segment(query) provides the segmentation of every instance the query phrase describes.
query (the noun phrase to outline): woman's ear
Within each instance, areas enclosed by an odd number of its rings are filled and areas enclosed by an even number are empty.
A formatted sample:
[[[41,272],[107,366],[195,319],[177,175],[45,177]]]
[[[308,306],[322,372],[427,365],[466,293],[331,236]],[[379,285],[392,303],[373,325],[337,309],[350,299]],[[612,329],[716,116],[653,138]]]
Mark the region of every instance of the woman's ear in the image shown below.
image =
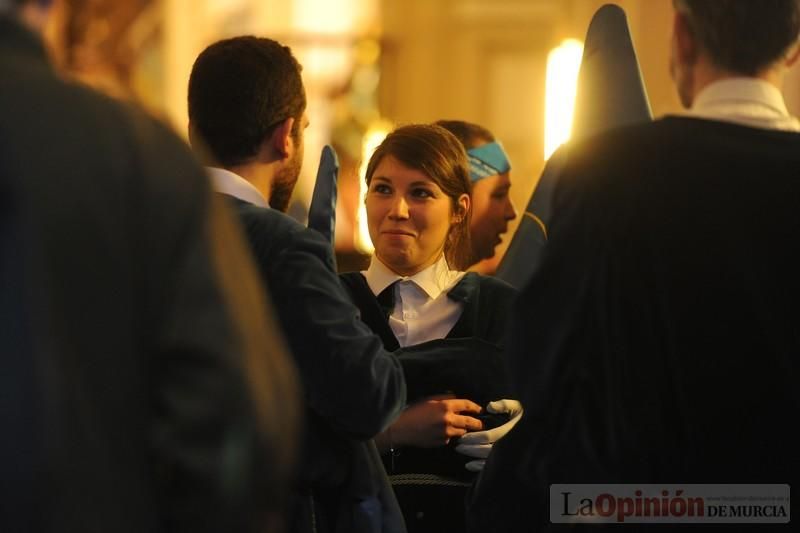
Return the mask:
[[[451,222],[453,224],[457,224],[461,222],[467,215],[470,208],[470,198],[468,194],[464,193],[457,199],[455,208]]]

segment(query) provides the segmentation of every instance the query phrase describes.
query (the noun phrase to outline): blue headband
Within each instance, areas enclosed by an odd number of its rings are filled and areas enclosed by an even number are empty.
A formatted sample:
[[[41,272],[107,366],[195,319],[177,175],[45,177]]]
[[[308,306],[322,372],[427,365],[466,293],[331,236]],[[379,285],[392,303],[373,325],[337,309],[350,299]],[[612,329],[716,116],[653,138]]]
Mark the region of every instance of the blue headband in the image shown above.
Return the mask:
[[[495,141],[475,148],[468,149],[467,152],[470,164],[470,178],[474,182],[487,177],[508,172],[511,168],[509,160],[500,143]]]

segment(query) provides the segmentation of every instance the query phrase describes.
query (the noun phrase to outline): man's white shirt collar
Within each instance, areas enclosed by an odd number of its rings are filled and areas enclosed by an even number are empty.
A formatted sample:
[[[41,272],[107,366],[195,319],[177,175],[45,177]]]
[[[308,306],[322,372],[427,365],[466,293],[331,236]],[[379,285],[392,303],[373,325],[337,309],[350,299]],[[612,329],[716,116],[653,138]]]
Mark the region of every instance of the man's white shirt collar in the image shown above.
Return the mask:
[[[261,207],[269,207],[268,202],[257,188],[239,175],[225,169],[214,167],[206,167],[206,170],[212,181],[213,188],[218,192],[232,196],[238,199],[255,205]]]
[[[788,113],[781,91],[771,83],[759,79],[742,77],[720,80],[705,87],[696,97],[692,107],[687,113],[689,116],[729,122],[757,128],[793,131],[800,131],[800,122]]]
[[[443,292],[450,289],[465,273],[457,271],[451,271],[443,255],[431,266],[411,276],[400,276],[383,264],[377,256],[373,255],[368,269],[362,272],[366,279],[368,285],[375,295],[380,294],[383,290],[396,281],[411,281],[426,293],[431,299],[435,299]]]

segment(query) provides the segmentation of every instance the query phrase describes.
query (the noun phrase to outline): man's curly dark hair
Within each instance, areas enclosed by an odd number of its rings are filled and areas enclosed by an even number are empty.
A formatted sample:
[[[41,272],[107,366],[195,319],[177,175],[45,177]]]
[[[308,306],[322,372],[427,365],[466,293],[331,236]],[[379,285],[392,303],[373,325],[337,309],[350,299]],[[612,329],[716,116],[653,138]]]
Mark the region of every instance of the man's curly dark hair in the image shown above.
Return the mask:
[[[205,49],[198,57],[193,66],[189,82],[188,97],[189,118],[193,137],[200,139],[219,165],[229,167],[248,162],[256,155],[261,145],[277,126],[288,118],[295,118],[292,135],[297,140],[302,116],[306,107],[306,98],[301,76],[301,67],[288,48],[273,40],[251,36],[242,36],[216,42]]]

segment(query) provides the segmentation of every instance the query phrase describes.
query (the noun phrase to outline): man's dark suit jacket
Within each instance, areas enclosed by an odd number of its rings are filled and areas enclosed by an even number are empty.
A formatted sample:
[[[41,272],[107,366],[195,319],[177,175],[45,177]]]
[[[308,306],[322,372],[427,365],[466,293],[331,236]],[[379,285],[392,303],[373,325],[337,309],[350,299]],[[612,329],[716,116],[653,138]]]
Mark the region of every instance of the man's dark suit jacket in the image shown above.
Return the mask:
[[[0,531],[135,533],[158,531],[241,531],[246,511],[238,503],[251,496],[253,413],[242,368],[239,328],[227,314],[228,295],[221,282],[222,266],[247,256],[240,254],[218,263],[212,249],[210,209],[212,197],[206,176],[177,137],[136,111],[60,79],[48,64],[40,40],[13,20],[0,16],[0,282],[0,507]]]
[[[764,483],[797,485],[800,407],[800,315],[800,134],[765,130],[701,119],[671,117],[646,125],[622,129],[575,146],[556,192],[554,216],[543,265],[521,294],[513,313],[510,359],[517,392],[526,410],[521,422],[494,448],[473,497],[469,521],[473,531],[534,531],[548,523],[548,488],[551,483]]]
[[[303,382],[308,412],[306,443],[302,456],[291,531],[312,531],[387,532],[404,531],[403,522],[373,443],[368,441],[394,421],[405,404],[406,388],[401,366],[395,356],[383,349],[382,343],[359,318],[358,310],[353,304],[335,272],[331,245],[318,232],[304,227],[284,214],[272,209],[259,207],[228,196],[238,212],[266,286],[272,295],[276,311]]]

